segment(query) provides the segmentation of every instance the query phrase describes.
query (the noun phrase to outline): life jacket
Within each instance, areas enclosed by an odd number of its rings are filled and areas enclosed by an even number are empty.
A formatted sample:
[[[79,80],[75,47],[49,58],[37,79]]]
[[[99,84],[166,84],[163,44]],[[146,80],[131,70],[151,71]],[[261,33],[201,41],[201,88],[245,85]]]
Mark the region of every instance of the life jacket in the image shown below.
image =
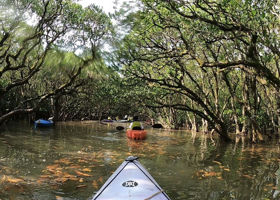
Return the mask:
[[[139,121],[136,121],[132,122],[131,130],[132,129],[135,127],[137,127],[141,128],[141,123]]]

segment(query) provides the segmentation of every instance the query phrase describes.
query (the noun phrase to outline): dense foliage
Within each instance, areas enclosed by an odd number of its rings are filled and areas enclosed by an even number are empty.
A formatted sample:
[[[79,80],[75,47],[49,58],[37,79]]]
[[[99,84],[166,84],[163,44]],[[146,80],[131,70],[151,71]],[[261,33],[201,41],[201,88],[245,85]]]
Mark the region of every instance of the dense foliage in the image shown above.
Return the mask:
[[[112,25],[108,16],[101,10],[97,7],[93,5],[83,9],[82,6],[71,1],[52,1],[54,0],[45,1],[1,0],[1,23],[0,56],[1,60],[0,69],[0,102],[1,106],[0,115],[0,124],[6,120],[21,113],[45,113],[45,115],[53,115],[58,116],[59,107],[58,102],[63,96],[72,95],[83,85],[87,84],[89,72],[93,70],[97,63],[102,62],[100,55],[100,49],[106,39],[110,37],[113,33]]]
[[[217,131],[223,139],[229,140],[228,133],[235,129],[236,133],[248,134],[254,142],[263,140],[264,136],[272,126],[271,133],[278,133],[280,123],[279,112],[280,108],[279,97],[279,68],[279,26],[279,1],[266,0],[262,1],[220,0],[197,0],[193,1],[181,0],[171,1],[143,0],[141,9],[134,15],[130,33],[126,36],[119,52],[120,59],[125,66],[125,73],[127,78],[137,78],[150,86],[153,92],[156,86],[161,91],[153,97],[152,106],[162,108],[161,115],[166,119],[165,113],[168,108],[169,118],[175,110],[185,111],[185,115],[174,114],[182,118],[195,129],[199,126],[206,132],[212,129]]]
[[[21,113],[30,113],[39,115],[54,116],[56,120],[91,119],[101,119],[109,116],[113,117],[138,114],[148,118],[152,118],[166,127],[177,128],[186,127],[195,131],[211,132],[215,131],[225,140],[230,140],[229,133],[248,135],[253,142],[263,141],[265,135],[278,134],[280,123],[280,95],[279,91],[280,83],[280,50],[279,30],[280,22],[279,1],[265,0],[261,1],[249,0],[169,0],[165,1],[155,0],[134,0],[134,9],[127,3],[114,15],[118,22],[120,32],[116,34],[110,18],[94,5],[84,8],[80,5],[69,0],[28,1],[22,0],[1,0],[0,65],[0,124],[12,117],[17,117]],[[111,54],[105,54],[103,50],[105,42],[110,42]]]

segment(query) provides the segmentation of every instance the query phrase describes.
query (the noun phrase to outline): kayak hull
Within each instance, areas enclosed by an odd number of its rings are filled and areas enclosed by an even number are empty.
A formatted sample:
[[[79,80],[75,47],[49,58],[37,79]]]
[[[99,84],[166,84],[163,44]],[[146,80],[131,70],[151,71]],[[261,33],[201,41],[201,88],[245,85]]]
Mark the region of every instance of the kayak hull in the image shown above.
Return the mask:
[[[147,131],[143,130],[130,130],[132,129],[126,131],[126,133],[127,137],[135,140],[142,140],[146,139],[147,133]]]
[[[52,120],[48,120],[41,119],[37,120],[36,120],[34,124],[36,128],[37,127],[50,127],[54,125],[54,122]]]
[[[105,183],[92,199],[93,200],[143,200],[147,199],[156,200],[171,200],[167,195],[153,178],[146,170],[136,159],[136,157],[130,157],[124,161],[109,179]]]

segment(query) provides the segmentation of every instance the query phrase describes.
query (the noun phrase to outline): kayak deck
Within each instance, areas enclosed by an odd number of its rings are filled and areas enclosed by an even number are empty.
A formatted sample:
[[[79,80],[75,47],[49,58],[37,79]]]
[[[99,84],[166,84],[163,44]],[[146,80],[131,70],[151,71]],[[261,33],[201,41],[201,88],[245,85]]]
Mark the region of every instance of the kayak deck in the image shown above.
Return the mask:
[[[136,159],[136,157],[128,157],[119,167],[109,179],[105,183],[93,198],[92,200],[151,200],[170,200],[166,193],[162,189],[153,178],[146,170]]]

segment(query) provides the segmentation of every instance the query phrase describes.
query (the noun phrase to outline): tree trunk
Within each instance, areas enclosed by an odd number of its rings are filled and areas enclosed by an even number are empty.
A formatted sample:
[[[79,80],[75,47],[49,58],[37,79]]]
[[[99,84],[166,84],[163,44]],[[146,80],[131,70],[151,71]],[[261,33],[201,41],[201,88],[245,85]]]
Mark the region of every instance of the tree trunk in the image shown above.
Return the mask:
[[[206,134],[209,132],[209,127],[208,129],[209,125],[209,124],[207,120],[202,119],[202,131],[205,135]]]
[[[227,142],[231,142],[231,140],[227,133],[227,128],[225,124],[217,124],[215,127],[215,129],[221,137],[223,141]]]
[[[198,132],[199,130],[197,122],[197,118],[196,115],[194,115],[192,116],[194,117],[190,116],[190,114],[187,114],[188,117],[191,124],[191,130],[194,132]]]

